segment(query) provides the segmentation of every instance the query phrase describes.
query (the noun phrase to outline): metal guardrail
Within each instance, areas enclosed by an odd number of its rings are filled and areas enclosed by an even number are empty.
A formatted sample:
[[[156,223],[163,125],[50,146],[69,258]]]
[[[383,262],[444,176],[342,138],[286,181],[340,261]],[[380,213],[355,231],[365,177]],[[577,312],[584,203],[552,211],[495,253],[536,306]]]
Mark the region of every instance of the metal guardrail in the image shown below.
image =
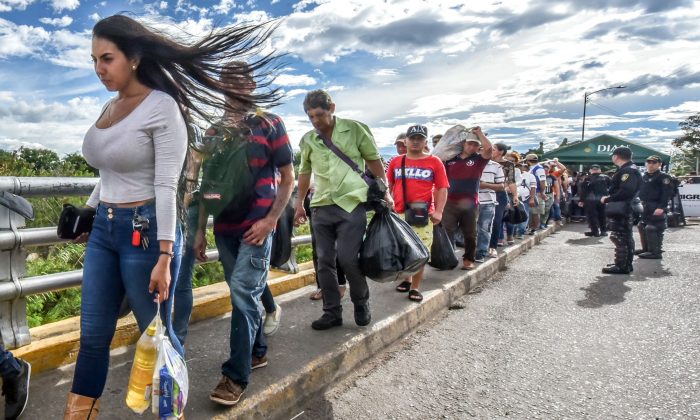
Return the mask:
[[[56,227],[23,229],[25,222],[23,217],[0,205],[0,338],[4,346],[10,349],[29,344],[31,340],[26,314],[26,296],[78,287],[82,284],[82,270],[78,270],[25,278],[26,268],[26,247],[45,246],[68,242],[57,237]],[[0,177],[0,191],[6,191],[26,197],[81,196],[90,195],[99,178],[5,177]],[[297,246],[311,243],[310,234],[292,238],[292,255],[286,266],[289,272],[298,272],[294,250]],[[218,250],[210,249],[206,252],[209,259],[207,263],[218,260]],[[213,224],[210,217],[209,225]]]

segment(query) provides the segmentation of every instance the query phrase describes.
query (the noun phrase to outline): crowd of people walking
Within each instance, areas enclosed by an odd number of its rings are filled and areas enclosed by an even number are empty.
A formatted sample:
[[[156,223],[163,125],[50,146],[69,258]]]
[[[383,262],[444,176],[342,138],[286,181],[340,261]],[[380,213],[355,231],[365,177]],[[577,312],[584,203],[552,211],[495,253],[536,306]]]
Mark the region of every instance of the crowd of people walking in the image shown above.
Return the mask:
[[[669,179],[658,170],[659,158],[649,157],[644,178],[632,164],[629,149],[619,148],[613,153],[613,163],[621,169],[610,179],[595,164],[584,181],[555,159],[542,162],[536,154],[521,155],[502,142],[493,144],[479,126],[470,129],[457,154],[443,161],[430,152],[447,138],[441,134],[429,135],[429,127],[413,124],[396,137],[397,156],[384,163],[368,125],[336,116],[336,105],[326,90],[309,91],[302,105],[312,127],[301,139],[296,198],[292,198],[295,180],[292,145],[281,118],[259,107],[277,103],[280,95],[265,80],[265,69],[274,56],[250,59],[270,34],[255,27],[234,27],[213,33],[190,47],[156,33],[131,18],[119,15],[100,20],[93,29],[92,54],[96,74],[108,90],[118,94],[106,104],[83,140],[83,153],[89,164],[100,170],[100,180],[86,205],[97,210],[91,232],[83,234],[75,242],[87,242],[82,293],[80,347],[64,419],[96,419],[109,368],[109,350],[123,298],[127,299],[142,332],[159,310],[175,349],[183,355],[192,306],[192,275],[194,260],[206,261],[208,217],[214,216],[213,233],[233,304],[228,358],[222,363],[220,380],[209,396],[213,402],[229,406],[238,404],[249,382],[252,370],[268,365],[266,336],[274,333],[281,321],[281,307],[276,304],[267,284],[273,233],[291,198],[295,224],[310,223],[313,240],[314,262],[319,289],[311,299],[323,299],[322,314],[309,325],[317,331],[343,326],[342,297],[348,287],[355,323],[362,327],[371,324],[370,292],[358,259],[367,226],[368,197],[374,197],[402,216],[428,248],[434,226],[443,225],[452,241],[464,248],[460,269],[469,270],[498,254],[498,249],[554,224],[562,224],[574,207],[572,198],[577,194],[589,220],[591,236],[605,235],[609,229],[616,247],[615,264],[603,270],[608,273],[632,272],[632,198],[640,196],[643,206],[639,228],[642,239],[641,258],[660,258]],[[16,418],[26,402],[5,387],[28,387],[30,365],[6,353],[2,366],[3,391]],[[393,286],[415,303],[422,302],[421,284],[425,273],[422,268]],[[202,135],[192,122],[195,115],[211,123]],[[612,203],[625,203],[617,214],[607,212]],[[210,109],[224,114],[212,119]]]

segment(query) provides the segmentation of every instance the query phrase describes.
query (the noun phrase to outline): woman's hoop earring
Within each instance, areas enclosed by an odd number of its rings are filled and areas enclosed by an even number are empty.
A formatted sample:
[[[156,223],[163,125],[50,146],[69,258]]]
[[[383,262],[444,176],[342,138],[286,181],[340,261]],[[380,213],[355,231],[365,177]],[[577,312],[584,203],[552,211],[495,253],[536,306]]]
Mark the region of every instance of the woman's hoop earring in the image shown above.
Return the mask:
[[[136,70],[136,66],[134,65],[132,65],[132,70],[135,71]]]

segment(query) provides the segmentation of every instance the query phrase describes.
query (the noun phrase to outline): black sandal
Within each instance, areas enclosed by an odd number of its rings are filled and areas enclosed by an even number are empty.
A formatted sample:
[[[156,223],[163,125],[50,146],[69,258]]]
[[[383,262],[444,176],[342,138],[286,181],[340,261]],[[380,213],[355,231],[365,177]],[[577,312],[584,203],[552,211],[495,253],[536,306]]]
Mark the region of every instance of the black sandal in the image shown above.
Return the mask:
[[[409,291],[411,286],[411,282],[407,281],[404,281],[395,287],[396,291],[401,292],[407,292]]]
[[[417,290],[413,289],[409,291],[408,296],[409,300],[411,300],[415,302],[421,302],[423,299],[423,295]]]

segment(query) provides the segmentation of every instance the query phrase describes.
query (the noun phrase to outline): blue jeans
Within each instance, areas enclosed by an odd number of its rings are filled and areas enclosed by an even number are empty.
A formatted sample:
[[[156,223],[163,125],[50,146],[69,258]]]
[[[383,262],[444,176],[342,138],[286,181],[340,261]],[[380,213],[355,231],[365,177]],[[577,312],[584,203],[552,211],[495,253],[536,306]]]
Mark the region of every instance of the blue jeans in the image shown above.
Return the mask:
[[[477,257],[481,257],[485,256],[488,250],[491,237],[493,222],[496,210],[496,206],[492,203],[487,204],[479,204],[478,230],[476,254]]]
[[[552,205],[550,213],[551,218],[555,221],[561,221],[562,219],[561,208],[558,200],[555,200]]]
[[[174,295],[174,308],[172,324],[174,333],[183,346],[188,332],[188,328],[193,306],[192,280],[195,263],[194,241],[198,225],[199,207],[196,203],[188,208],[186,236]]]
[[[492,232],[489,244],[489,248],[497,248],[499,240],[503,239],[503,217],[509,202],[507,193],[504,191],[500,191],[496,193],[498,205],[495,208],[495,210],[492,228]]]
[[[262,316],[259,305],[266,283],[270,262],[272,234],[268,235],[262,245],[258,246],[245,243],[240,235],[220,235],[215,235],[220,260],[223,266],[226,280],[229,285],[233,309],[231,318],[230,351],[229,359],[222,366],[222,373],[244,388],[248,385],[251,369],[251,356],[262,357],[267,353],[267,347],[262,330]]]
[[[266,313],[272,313],[276,311],[276,305],[271,291],[268,285],[266,284],[263,292],[261,298],[261,302],[264,308]]]
[[[83,276],[80,328],[80,346],[73,378],[72,393],[94,398],[100,397],[103,391],[109,367],[109,349],[116,327],[120,305],[125,295],[136,318],[140,331],[144,332],[156,314],[155,294],[147,292],[151,273],[159,258],[159,243],[157,239],[157,223],[154,203],[134,208],[111,208],[112,219],[108,218],[108,208],[100,203],[86,249]],[[160,313],[175,349],[183,355],[183,350],[176,336],[172,333],[171,318],[172,304],[181,254],[181,233],[176,228],[176,238],[173,249],[175,255],[170,264],[171,282],[169,289],[169,298],[161,304]],[[149,231],[142,233],[148,236],[150,242],[147,249],[131,246],[133,216],[135,211],[150,220]]]
[[[0,376],[4,379],[13,378],[17,376],[21,372],[21,368],[19,364],[16,359],[10,351],[6,350],[2,344],[0,344]]]
[[[526,212],[527,218],[525,221],[519,224],[515,225],[515,233],[519,235],[524,235],[527,230],[529,223],[530,215],[533,210],[533,208],[531,208],[527,202],[524,202],[524,207]]]

